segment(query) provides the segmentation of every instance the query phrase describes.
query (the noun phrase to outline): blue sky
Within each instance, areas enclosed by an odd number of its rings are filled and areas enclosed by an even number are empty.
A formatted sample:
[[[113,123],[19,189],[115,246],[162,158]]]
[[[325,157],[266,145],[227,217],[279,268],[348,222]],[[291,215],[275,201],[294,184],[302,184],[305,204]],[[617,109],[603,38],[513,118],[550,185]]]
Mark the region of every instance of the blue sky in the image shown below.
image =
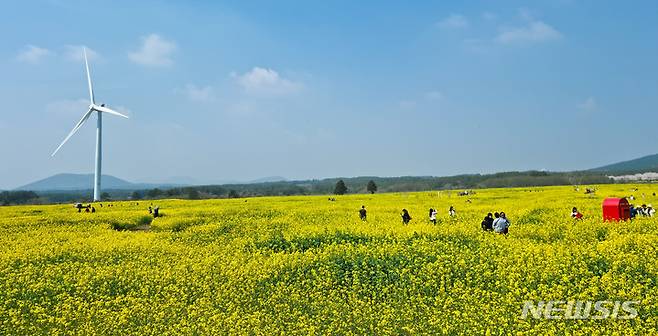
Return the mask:
[[[139,182],[167,181],[183,175],[201,183],[251,179],[275,175],[296,179],[367,175],[440,175],[534,169],[563,170],[583,169],[658,152],[658,1],[567,1],[389,1],[269,1],[265,2],[165,1],[79,1],[55,0],[4,3],[0,20],[0,188],[11,188],[60,172],[92,173],[94,156],[94,122],[90,122],[73,137],[53,159],[49,156],[86,110],[87,96],[81,47],[89,47],[96,99],[130,115],[131,119],[104,117],[104,173]]]

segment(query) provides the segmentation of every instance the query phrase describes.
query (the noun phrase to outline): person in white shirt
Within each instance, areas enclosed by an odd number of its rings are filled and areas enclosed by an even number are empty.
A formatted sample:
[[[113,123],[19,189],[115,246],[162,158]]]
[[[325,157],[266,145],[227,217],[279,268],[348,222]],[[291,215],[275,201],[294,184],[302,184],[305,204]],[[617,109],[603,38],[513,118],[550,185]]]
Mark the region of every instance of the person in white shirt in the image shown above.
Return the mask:
[[[573,207],[571,215],[572,218],[577,219],[582,219],[583,215],[578,211],[576,207]]]
[[[429,220],[434,224],[436,224],[436,220],[437,212],[435,209],[431,208],[430,207],[429,214]]]
[[[499,213],[499,217],[494,220],[493,226],[494,232],[502,234],[508,234],[508,229],[510,225],[510,223],[506,216],[504,212]]]
[[[454,207],[452,206],[451,205],[449,209],[449,213],[450,217],[452,217],[456,216],[456,211]]]

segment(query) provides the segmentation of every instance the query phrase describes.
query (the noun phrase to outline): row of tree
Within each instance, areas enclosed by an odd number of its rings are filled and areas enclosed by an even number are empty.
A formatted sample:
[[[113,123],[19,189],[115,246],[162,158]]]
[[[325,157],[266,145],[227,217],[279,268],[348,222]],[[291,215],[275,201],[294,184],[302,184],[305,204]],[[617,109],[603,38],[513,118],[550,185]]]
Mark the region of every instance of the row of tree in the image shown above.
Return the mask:
[[[39,195],[32,191],[2,191],[0,194],[0,205],[16,205],[32,203],[39,199]]]
[[[333,193],[337,195],[343,195],[347,193],[349,189],[348,188],[345,183],[343,179],[339,179],[336,183]],[[377,187],[376,183],[372,180],[371,180],[367,182],[366,188],[367,192],[373,194],[377,191]]]
[[[527,172],[508,172],[484,175],[476,174],[445,177],[418,176],[394,177],[370,177],[338,178],[318,180],[288,181],[246,184],[196,186],[141,190],[105,190],[102,196],[103,200],[179,198],[195,199],[270,196],[313,195],[331,194],[342,195],[348,193],[403,192],[452,189],[468,189],[502,187],[520,187],[562,185],[587,185],[611,183],[613,181],[602,173],[585,172],[556,173],[540,171],[529,171]],[[87,202],[92,199],[92,189],[83,191],[49,192],[40,192],[37,196],[34,192],[11,191],[1,192],[0,205],[35,203]]]

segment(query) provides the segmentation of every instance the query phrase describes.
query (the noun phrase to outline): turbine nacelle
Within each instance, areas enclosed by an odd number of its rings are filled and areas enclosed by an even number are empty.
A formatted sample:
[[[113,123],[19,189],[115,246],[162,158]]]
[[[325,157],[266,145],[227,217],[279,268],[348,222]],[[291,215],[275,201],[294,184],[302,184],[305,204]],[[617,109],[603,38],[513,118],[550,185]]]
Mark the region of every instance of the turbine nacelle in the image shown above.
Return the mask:
[[[104,104],[97,105],[95,104],[90,104],[89,106],[89,110],[99,112],[111,114],[123,117],[128,119],[129,117],[123,114],[111,109]]]

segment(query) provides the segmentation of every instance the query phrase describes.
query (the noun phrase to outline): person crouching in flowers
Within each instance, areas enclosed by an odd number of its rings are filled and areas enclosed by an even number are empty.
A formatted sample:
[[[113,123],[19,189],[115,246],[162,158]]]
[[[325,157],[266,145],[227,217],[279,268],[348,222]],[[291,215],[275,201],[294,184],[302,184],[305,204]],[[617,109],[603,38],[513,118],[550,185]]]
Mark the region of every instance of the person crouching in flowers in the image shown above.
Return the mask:
[[[494,232],[507,235],[508,233],[508,229],[511,223],[509,221],[506,217],[505,212],[500,212],[499,217],[494,220],[493,224],[493,228]]]
[[[572,211],[571,216],[573,219],[582,219],[583,217],[583,215],[578,211],[576,207],[573,207]]]
[[[493,225],[494,219],[492,213],[488,213],[486,217],[485,215],[483,222],[482,220],[481,226],[484,231],[489,231],[493,230]],[[498,219],[498,213],[496,213]]]
[[[412,219],[409,214],[407,210],[406,209],[402,209],[402,215],[401,215],[403,223],[406,224],[408,224],[411,219]]]

